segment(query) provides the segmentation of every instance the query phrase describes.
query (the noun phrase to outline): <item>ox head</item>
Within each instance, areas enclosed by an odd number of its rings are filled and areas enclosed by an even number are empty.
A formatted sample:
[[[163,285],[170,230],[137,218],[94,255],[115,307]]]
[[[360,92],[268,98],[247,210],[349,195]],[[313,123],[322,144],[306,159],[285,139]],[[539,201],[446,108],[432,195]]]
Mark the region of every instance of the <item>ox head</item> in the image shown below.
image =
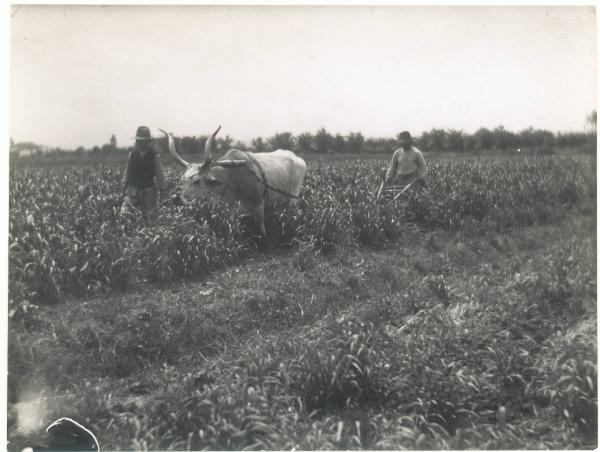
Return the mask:
[[[187,203],[194,199],[204,198],[207,195],[215,195],[226,199],[232,195],[230,190],[228,190],[232,176],[228,167],[246,165],[246,160],[224,160],[213,162],[211,149],[215,138],[221,127],[220,125],[215,132],[208,138],[205,144],[204,155],[204,160],[200,163],[194,163],[188,162],[181,157],[177,152],[173,135],[160,129],[163,134],[167,137],[169,151],[177,163],[185,168],[181,183],[173,197],[173,201],[177,203]]]

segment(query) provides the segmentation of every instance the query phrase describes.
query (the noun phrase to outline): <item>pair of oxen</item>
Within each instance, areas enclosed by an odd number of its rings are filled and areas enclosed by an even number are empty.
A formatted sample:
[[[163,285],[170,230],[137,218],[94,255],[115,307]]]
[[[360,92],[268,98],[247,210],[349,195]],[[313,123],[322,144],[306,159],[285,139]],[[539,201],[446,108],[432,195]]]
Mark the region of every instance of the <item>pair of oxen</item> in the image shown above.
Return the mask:
[[[211,147],[221,126],[207,139],[204,152],[204,160],[200,163],[192,163],[183,159],[177,152],[173,135],[162,130],[168,140],[169,152],[178,163],[185,168],[182,180],[173,198],[174,202],[185,203],[209,195],[218,197],[229,203],[240,203],[244,213],[254,218],[263,237],[267,236],[264,221],[265,212],[280,204],[294,203],[298,199],[306,172],[306,162],[290,150],[277,150],[270,152],[253,153],[234,149],[228,150],[219,160],[213,161]]]

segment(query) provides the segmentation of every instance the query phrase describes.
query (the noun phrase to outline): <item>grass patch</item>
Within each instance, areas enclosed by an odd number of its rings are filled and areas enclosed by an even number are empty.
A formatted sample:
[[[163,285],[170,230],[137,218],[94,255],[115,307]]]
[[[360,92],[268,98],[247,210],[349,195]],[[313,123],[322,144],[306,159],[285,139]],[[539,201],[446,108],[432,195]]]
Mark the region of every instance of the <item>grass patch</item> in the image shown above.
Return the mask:
[[[596,444],[595,417],[597,407],[595,329],[595,240],[588,220],[575,219],[561,226],[539,226],[491,236],[462,236],[446,232],[405,232],[403,240],[384,250],[363,250],[324,255],[313,244],[299,244],[291,251],[252,255],[199,281],[154,286],[109,297],[99,295],[85,300],[72,299],[59,306],[40,306],[36,328],[25,330],[11,326],[9,365],[9,434],[11,451],[35,437],[19,430],[18,408],[28,393],[45,406],[38,425],[60,416],[72,416],[95,430],[103,449],[312,449],[567,448],[590,447]]]

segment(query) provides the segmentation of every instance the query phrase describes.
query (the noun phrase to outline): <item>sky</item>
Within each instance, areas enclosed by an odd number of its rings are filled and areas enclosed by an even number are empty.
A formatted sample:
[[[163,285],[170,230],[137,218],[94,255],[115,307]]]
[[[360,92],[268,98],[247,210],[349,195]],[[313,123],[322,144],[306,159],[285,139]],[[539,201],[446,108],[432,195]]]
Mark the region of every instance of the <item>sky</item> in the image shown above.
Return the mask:
[[[68,149],[106,144],[114,132],[119,146],[129,146],[139,124],[149,126],[155,135],[161,127],[179,136],[206,135],[222,124],[221,135],[249,142],[251,138],[272,136],[275,132],[314,132],[322,126],[332,133],[360,132],[369,137],[391,137],[406,129],[417,135],[432,128],[459,129],[471,134],[481,127],[493,128],[499,125],[516,132],[531,126],[556,132],[583,131],[586,117],[596,106],[596,19],[594,6],[497,6],[185,6],[13,5],[10,13],[9,102],[9,134],[15,142],[27,141]]]

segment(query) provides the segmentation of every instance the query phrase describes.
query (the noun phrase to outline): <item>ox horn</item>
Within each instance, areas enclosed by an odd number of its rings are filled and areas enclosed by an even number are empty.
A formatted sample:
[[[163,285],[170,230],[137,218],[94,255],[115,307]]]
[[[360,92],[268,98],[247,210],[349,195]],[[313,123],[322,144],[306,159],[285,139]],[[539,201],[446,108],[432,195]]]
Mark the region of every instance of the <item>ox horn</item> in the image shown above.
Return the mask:
[[[204,157],[204,165],[209,164],[212,160],[211,147],[215,137],[219,131],[221,127],[220,124],[219,126],[215,132],[208,138],[205,144]]]
[[[162,129],[158,129],[168,138],[168,148],[170,153],[177,162],[184,167],[186,167],[190,164],[188,162],[178,155],[175,146],[175,144],[173,136],[171,133],[168,133]]]

